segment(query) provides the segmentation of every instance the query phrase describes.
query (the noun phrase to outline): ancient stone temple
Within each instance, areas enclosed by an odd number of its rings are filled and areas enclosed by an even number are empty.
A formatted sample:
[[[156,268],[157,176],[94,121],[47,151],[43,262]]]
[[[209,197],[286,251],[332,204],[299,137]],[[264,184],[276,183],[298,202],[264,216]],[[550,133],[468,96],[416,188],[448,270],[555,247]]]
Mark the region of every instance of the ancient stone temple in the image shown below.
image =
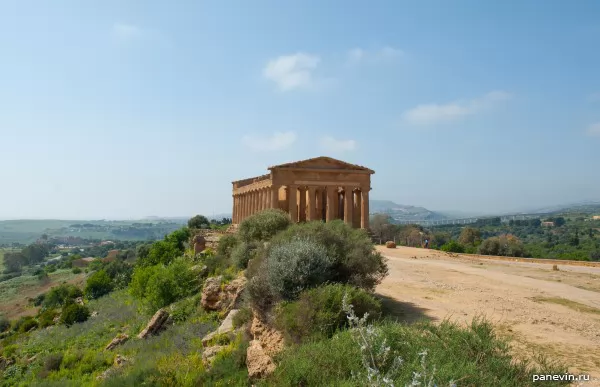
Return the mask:
[[[319,157],[310,159],[268,167],[269,173],[264,175],[233,182],[233,224],[238,224],[247,217],[268,208],[277,208],[288,212],[293,222],[316,220],[328,221],[336,219],[341,219],[356,228],[369,229],[369,204],[370,178],[374,171],[365,167],[348,163],[328,157]]]

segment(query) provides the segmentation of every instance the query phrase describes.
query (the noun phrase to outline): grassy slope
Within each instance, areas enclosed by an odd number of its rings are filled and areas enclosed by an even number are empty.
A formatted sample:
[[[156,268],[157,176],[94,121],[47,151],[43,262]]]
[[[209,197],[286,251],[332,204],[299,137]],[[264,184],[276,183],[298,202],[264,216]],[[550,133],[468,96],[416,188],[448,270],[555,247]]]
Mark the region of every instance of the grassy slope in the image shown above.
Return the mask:
[[[58,285],[63,282],[80,283],[84,280],[85,274],[73,274],[71,269],[61,269],[49,274],[47,279],[40,281],[37,276],[29,275],[25,275],[0,282],[0,313],[11,319],[26,315],[33,315],[37,312],[37,308],[31,307],[28,304],[27,298],[33,298],[39,294],[46,292],[52,287]]]

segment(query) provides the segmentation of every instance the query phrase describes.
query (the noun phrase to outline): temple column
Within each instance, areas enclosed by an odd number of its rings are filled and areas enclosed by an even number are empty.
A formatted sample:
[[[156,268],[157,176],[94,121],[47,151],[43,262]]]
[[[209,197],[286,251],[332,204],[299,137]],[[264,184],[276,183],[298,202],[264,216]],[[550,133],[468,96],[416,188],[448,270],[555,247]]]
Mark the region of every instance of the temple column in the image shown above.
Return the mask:
[[[336,205],[335,205],[337,197],[336,191],[335,187],[326,187],[325,190],[327,195],[326,212],[326,222],[329,222],[335,219],[335,213]]]
[[[351,226],[352,226],[353,203],[353,197],[352,187],[350,186],[345,186],[344,189],[344,219],[345,223]]]
[[[317,220],[322,220],[323,218],[323,191],[321,188],[317,188],[315,193],[316,199],[316,216]]]
[[[257,197],[256,191],[252,191],[251,194],[251,204],[252,202],[251,209],[251,214],[249,215],[254,215],[257,211],[258,198]]]
[[[240,203],[240,215],[238,218],[238,223],[242,223],[241,222],[245,216],[245,198],[243,194],[241,194],[239,199]]]
[[[298,192],[297,186],[290,185],[288,188],[288,211],[290,215],[292,223],[294,223],[298,222],[298,217],[297,194],[297,190]]]
[[[270,193],[271,199],[270,204],[270,208],[273,208],[278,209],[279,207],[279,187],[275,186],[272,186],[270,189]]]
[[[308,188],[308,201],[307,199],[308,213],[307,220],[312,221],[317,220],[316,213],[316,205],[315,201],[316,197],[316,187],[310,186]]]
[[[361,228],[365,229],[369,229],[369,193],[368,189],[361,189]]]
[[[239,212],[238,205],[238,201],[239,197],[236,195],[234,195],[233,198],[233,202],[232,219],[232,223],[236,224],[237,223],[237,219]]]
[[[261,188],[259,191],[258,189],[258,210],[259,212],[263,210],[264,208],[264,203],[265,197],[264,192]]]
[[[354,203],[353,208],[353,227],[356,228],[360,228],[361,226],[361,194],[359,190],[357,190],[353,192]]]
[[[306,215],[307,213],[306,208],[307,200],[306,195],[307,197],[307,191],[305,187],[300,187],[299,190],[300,197],[299,198],[299,221],[303,222],[307,220],[307,216]]]
[[[341,219],[340,203],[341,197],[340,199],[340,194],[338,188],[339,187],[335,187],[335,198],[336,198],[334,203],[335,207],[335,219]]]

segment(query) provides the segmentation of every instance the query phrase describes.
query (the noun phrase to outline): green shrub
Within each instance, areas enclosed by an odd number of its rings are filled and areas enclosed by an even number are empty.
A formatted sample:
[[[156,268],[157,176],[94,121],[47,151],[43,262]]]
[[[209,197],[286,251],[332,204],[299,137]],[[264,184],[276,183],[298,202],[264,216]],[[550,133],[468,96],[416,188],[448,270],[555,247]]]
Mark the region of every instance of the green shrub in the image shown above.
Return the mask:
[[[367,233],[363,230],[353,228],[340,220],[329,222],[309,222],[296,224],[281,232],[272,239],[270,249],[274,249],[278,245],[285,244],[296,239],[309,239],[325,247],[327,256],[333,261],[328,281],[332,282],[347,283],[372,291],[376,285],[387,275],[388,269],[383,256],[376,251]]]
[[[275,296],[271,287],[268,281],[267,275],[265,271],[261,271],[260,273],[250,278],[247,284],[245,291],[249,302],[258,313],[264,315],[270,308],[275,300]]]
[[[60,320],[61,323],[67,326],[70,326],[76,323],[84,322],[88,319],[90,314],[89,310],[86,306],[74,303],[64,306],[62,309]]]
[[[89,263],[88,267],[89,271],[96,271],[101,270],[104,265],[104,264],[102,260],[97,258]]]
[[[240,239],[247,242],[258,241],[267,241],[276,234],[290,226],[291,222],[289,215],[284,211],[277,209],[267,209],[244,219],[240,224],[238,232]]]
[[[302,290],[308,289],[319,285],[331,278],[332,261],[327,255],[326,249],[321,245],[313,241],[306,239],[296,239],[287,243],[275,245],[269,252],[266,266],[268,282],[275,295],[284,300],[294,300]]]
[[[1,315],[0,316],[0,333],[7,331],[10,327],[10,322],[5,316]]]
[[[104,269],[112,281],[113,285],[115,289],[122,289],[126,288],[129,284],[133,271],[133,265],[122,261],[115,260],[109,263]]]
[[[84,293],[87,299],[96,299],[105,295],[111,292],[113,288],[113,284],[111,279],[105,270],[99,270],[91,275],[87,280],[85,288]]]
[[[252,310],[249,308],[245,307],[243,308],[242,308],[234,315],[233,320],[233,324],[234,328],[236,328],[244,326],[244,325],[252,320],[253,316]]]
[[[179,301],[173,304],[170,309],[171,309],[170,314],[172,318],[175,323],[181,323],[187,320],[191,316],[198,310],[198,305],[199,297],[190,297]]]
[[[27,332],[38,327],[38,322],[31,316],[23,316],[14,322],[13,326],[13,330],[17,332],[22,333]]]
[[[533,381],[533,374],[561,374],[566,372],[566,367],[545,364],[537,365],[515,359],[511,356],[509,344],[496,336],[490,323],[480,320],[474,320],[470,326],[465,327],[446,321],[439,324],[428,323],[419,323],[410,325],[388,322],[373,327],[385,342],[391,353],[398,353],[403,361],[397,368],[391,381],[385,385],[403,386],[408,385],[426,385],[449,386],[451,381],[460,386],[537,386]],[[281,355],[275,372],[268,378],[258,382],[256,386],[346,386],[365,385],[357,382],[353,375],[366,372],[360,347],[354,339],[351,331],[347,330],[337,334],[331,339],[307,342],[301,345],[289,347]],[[420,379],[423,375],[427,375],[427,380],[431,379],[431,384],[425,383],[416,384],[414,379]],[[548,386],[568,385],[568,382],[546,382]]]
[[[239,243],[238,238],[234,235],[228,234],[224,235],[219,239],[217,249],[217,255],[223,257],[230,257],[233,250]]]
[[[46,309],[38,315],[38,320],[39,326],[40,328],[44,328],[55,324],[54,319],[58,314],[57,310],[51,309]]]
[[[82,273],[82,272],[81,268],[77,267],[75,267],[72,269],[72,273],[74,274],[78,274]]]
[[[70,284],[61,284],[60,286],[54,287],[44,295],[37,296],[43,300],[42,305],[46,308],[50,308],[59,307],[65,304],[70,301],[72,301],[79,297],[83,296],[83,292],[77,286]]]
[[[483,255],[513,256],[520,257],[524,255],[524,247],[522,242],[516,236],[509,234],[505,235],[502,235],[498,237],[492,237],[488,238],[482,242],[478,249],[478,252]]]
[[[371,319],[378,319],[381,315],[381,303],[366,291],[345,284],[330,284],[305,291],[301,293],[298,301],[281,304],[277,309],[275,319],[277,327],[283,332],[289,341],[299,343],[316,336],[323,337],[330,337],[338,330],[347,326],[348,320],[346,314],[342,308],[342,300],[345,294],[348,294],[348,302],[352,304],[357,314],[362,316],[367,312]]]
[[[61,353],[55,353],[49,355],[45,358],[44,363],[43,369],[50,372],[53,371],[57,371],[59,370],[63,360],[63,354]]]
[[[143,301],[150,310],[156,310],[172,303],[178,300],[189,296],[197,292],[200,286],[197,275],[190,268],[188,264],[182,259],[178,259],[168,266],[158,265],[146,267],[140,266],[135,268],[129,288],[132,295],[137,298]]]
[[[256,243],[252,242],[246,242],[244,241],[240,243],[232,250],[230,255],[232,263],[238,268],[242,269],[246,269],[248,265],[249,260],[252,259],[255,254],[257,248]]]
[[[452,240],[441,246],[440,250],[447,252],[460,253],[464,253],[465,249],[463,245],[453,240]]]

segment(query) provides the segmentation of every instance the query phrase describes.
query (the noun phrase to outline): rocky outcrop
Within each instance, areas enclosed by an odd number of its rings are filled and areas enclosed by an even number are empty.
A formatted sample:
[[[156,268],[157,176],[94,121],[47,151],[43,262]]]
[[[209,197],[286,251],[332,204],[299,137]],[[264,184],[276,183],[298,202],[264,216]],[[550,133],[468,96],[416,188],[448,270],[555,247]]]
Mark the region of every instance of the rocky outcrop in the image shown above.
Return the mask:
[[[194,253],[196,254],[200,253],[206,249],[206,239],[201,235],[199,234],[194,237],[192,241],[194,248]]]
[[[105,350],[111,350],[123,343],[129,339],[129,336],[126,334],[118,334],[105,348]]]
[[[240,296],[244,289],[247,281],[245,277],[238,277],[228,284],[222,285],[223,279],[221,275],[217,277],[211,277],[206,280],[202,291],[201,304],[204,309],[208,311],[227,311],[238,306]]]
[[[254,379],[262,378],[271,374],[275,370],[276,366],[271,357],[266,353],[258,340],[252,340],[247,350],[246,362],[249,378]]]
[[[283,349],[284,345],[284,339],[282,334],[276,330],[270,327],[262,321],[255,315],[251,325],[250,332],[253,338],[248,348],[247,353],[246,362],[250,378],[254,379],[264,377],[270,374],[275,370],[276,366],[272,359],[272,357]]]
[[[159,333],[166,326],[170,316],[168,312],[163,309],[159,309],[151,319],[148,323],[146,327],[139,333],[137,337],[143,339],[151,335]]]
[[[75,303],[80,305],[84,305],[83,297],[78,297],[75,299]]]
[[[392,241],[387,241],[386,243],[386,247],[389,248],[396,248],[396,243]]]
[[[203,346],[207,346],[214,338],[222,334],[229,334],[230,339],[233,340],[235,336],[233,321],[234,316],[240,311],[236,309],[232,309],[228,314],[221,324],[218,329],[206,335],[202,340]]]
[[[251,325],[250,332],[254,340],[258,340],[261,344],[265,351],[270,357],[280,352],[284,347],[284,337],[280,332],[270,327],[266,324],[255,314]]]

